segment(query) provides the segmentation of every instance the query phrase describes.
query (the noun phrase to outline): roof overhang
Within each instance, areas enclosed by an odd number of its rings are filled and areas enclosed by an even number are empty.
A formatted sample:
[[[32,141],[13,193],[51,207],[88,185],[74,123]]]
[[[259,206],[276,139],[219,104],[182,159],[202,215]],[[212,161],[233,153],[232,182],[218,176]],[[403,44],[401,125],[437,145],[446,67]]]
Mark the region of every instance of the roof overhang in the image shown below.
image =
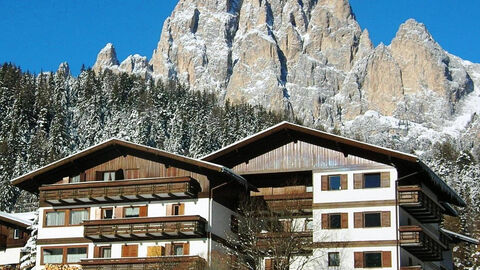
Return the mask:
[[[10,226],[25,228],[25,229],[32,225],[32,221],[30,220],[26,220],[16,216],[15,214],[8,213],[1,211],[0,212],[0,222],[2,223],[12,225]]]
[[[408,174],[418,172],[418,176],[427,181],[435,192],[439,194],[440,199],[459,206],[464,206],[466,205],[462,198],[439,177],[415,155],[408,154],[390,149],[331,134],[310,128],[287,122],[282,122],[278,124],[230,145],[203,157],[202,160],[219,164],[232,168],[239,164],[246,162],[254,158],[291,142],[301,141],[340,152],[345,156],[352,155],[395,167],[404,171]]]
[[[130,155],[157,162],[170,166],[209,176],[214,175],[222,176],[239,183],[250,189],[256,189],[250,185],[246,185],[247,181],[242,177],[234,173],[226,167],[208,162],[171,153],[155,148],[129,142],[119,139],[114,138],[98,144],[79,152],[11,180],[11,184],[33,193],[37,193],[39,186],[46,184],[52,184],[65,176],[78,173],[118,157]]]

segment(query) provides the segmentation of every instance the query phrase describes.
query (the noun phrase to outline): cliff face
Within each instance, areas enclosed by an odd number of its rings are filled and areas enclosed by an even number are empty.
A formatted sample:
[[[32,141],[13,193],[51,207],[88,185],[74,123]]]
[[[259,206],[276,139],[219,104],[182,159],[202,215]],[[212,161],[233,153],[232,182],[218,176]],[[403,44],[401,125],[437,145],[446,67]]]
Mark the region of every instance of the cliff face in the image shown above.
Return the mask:
[[[462,100],[471,98],[475,83],[463,60],[448,54],[433,38],[424,25],[411,19],[402,24],[390,45],[380,44],[374,49],[367,30],[361,30],[347,0],[208,0],[180,0],[172,14],[164,23],[160,40],[149,63],[145,57],[131,56],[119,65],[112,45],[108,45],[100,52],[93,70],[100,72],[106,68],[119,72],[138,73],[160,79],[173,79],[189,85],[194,90],[215,92],[221,99],[236,102],[244,100],[252,104],[259,104],[269,109],[287,111],[309,124],[321,125],[327,128],[341,127],[370,110],[402,120],[425,124],[438,131],[456,118],[462,109]]]

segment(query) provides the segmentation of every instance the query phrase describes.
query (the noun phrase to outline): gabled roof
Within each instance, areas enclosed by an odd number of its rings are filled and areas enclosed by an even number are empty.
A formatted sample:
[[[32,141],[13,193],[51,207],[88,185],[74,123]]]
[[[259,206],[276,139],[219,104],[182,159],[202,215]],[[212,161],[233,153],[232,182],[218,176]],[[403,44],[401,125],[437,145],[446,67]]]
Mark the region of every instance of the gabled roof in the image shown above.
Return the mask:
[[[34,216],[34,212],[22,213],[9,213],[1,211],[0,212],[0,221],[14,226],[18,226],[23,228],[27,228],[32,225]]]
[[[409,154],[343,137],[287,122],[280,123],[221,149],[203,157],[202,160],[219,164],[232,168],[239,164],[246,162],[254,158],[291,142],[302,141],[322,147],[341,152],[346,156],[352,155],[395,167],[405,175],[413,173],[417,173],[426,180],[441,199],[459,206],[465,206],[464,200],[416,156]]]
[[[87,169],[121,156],[131,155],[183,169],[200,174],[211,175],[220,174],[245,186],[251,189],[255,189],[242,177],[234,173],[226,167],[208,162],[171,153],[155,148],[133,143],[119,139],[114,138],[93,146],[28,173],[11,180],[11,184],[28,191],[34,193],[38,192],[38,187],[44,184],[51,184],[65,176],[65,173],[72,174],[79,173]]]

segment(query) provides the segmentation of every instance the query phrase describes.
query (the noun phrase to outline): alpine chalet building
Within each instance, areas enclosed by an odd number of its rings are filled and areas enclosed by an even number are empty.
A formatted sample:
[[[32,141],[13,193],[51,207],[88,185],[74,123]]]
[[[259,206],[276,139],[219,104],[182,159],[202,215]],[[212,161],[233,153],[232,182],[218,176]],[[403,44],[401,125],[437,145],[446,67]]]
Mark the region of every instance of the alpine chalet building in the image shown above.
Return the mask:
[[[227,237],[236,231],[236,208],[242,193],[263,201],[272,208],[287,208],[294,214],[295,224],[287,224],[291,232],[308,239],[305,251],[307,256],[314,259],[308,262],[307,269],[366,269],[370,268],[411,270],[426,269],[453,269],[452,250],[454,242],[463,241],[478,244],[477,240],[444,229],[440,226],[444,215],[457,215],[452,205],[462,207],[466,204],[454,191],[416,156],[364,143],[286,122],[283,122],[208,155],[199,160],[116,139],[102,143],[12,180],[13,185],[39,195],[39,225],[37,245],[37,264],[42,270],[46,264],[62,264],[77,265],[85,269],[199,269],[215,262],[215,254],[224,253],[228,244]],[[261,267],[266,270],[276,270],[280,259],[264,256]]]

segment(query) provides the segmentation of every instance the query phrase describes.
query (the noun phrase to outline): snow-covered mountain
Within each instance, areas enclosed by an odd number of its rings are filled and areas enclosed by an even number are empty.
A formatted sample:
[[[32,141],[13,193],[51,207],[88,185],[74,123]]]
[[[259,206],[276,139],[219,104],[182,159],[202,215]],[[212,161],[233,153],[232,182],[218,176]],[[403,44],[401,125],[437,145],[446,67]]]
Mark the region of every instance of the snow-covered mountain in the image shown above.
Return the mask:
[[[446,52],[434,39],[423,24],[411,19],[401,25],[390,45],[381,44],[374,48],[366,29],[362,31],[347,0],[321,0],[317,1],[293,0],[278,1],[268,0],[180,0],[170,17],[165,21],[157,48],[148,63],[146,57],[130,56],[120,64],[117,59],[113,46],[109,43],[99,54],[93,69],[98,73],[108,69],[118,72],[127,72],[160,79],[175,79],[199,91],[205,90],[216,93],[220,99],[235,102],[246,101],[270,109],[287,111],[311,125],[331,130],[338,129],[347,134],[363,137],[364,131],[355,131],[361,124],[375,120],[379,125],[379,131],[401,131],[404,137],[395,144],[403,144],[403,151],[419,151],[419,147],[412,146],[411,141],[419,139],[429,145],[446,137],[471,137],[468,126],[478,122],[474,117],[480,110],[480,65],[468,62]],[[479,152],[478,138],[473,138],[475,152]]]

